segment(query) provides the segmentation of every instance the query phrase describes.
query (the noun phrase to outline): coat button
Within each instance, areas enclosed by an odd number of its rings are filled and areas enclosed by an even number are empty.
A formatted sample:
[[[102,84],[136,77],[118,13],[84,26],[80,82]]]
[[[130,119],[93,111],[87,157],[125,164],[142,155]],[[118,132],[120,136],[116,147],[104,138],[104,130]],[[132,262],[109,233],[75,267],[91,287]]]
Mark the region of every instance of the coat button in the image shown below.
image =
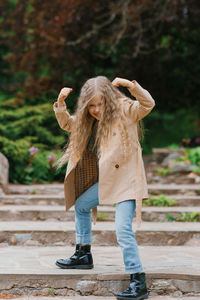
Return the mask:
[[[117,164],[116,163],[115,168],[119,168],[119,164]]]

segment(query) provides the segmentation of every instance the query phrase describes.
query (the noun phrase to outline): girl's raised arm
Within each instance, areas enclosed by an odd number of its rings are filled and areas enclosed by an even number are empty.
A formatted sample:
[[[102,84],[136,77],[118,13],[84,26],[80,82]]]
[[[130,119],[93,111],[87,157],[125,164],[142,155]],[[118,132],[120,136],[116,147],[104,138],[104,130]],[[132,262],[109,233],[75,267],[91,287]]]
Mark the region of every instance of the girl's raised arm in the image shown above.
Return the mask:
[[[57,101],[53,104],[53,108],[58,122],[60,127],[64,130],[68,131],[69,133],[72,129],[73,124],[74,120],[74,117],[69,114],[66,109],[67,109],[65,102],[65,100],[71,92],[73,90],[70,88],[65,88],[61,89],[60,93],[59,93]]]
[[[122,86],[127,87],[131,94],[135,97],[137,101],[131,101],[133,100],[126,101],[126,109],[125,113],[135,120],[136,121],[138,121],[143,118],[148,114],[149,114],[155,105],[155,101],[154,100],[148,91],[141,87],[138,82],[134,80],[130,81],[126,79],[116,77],[111,83],[115,86]]]

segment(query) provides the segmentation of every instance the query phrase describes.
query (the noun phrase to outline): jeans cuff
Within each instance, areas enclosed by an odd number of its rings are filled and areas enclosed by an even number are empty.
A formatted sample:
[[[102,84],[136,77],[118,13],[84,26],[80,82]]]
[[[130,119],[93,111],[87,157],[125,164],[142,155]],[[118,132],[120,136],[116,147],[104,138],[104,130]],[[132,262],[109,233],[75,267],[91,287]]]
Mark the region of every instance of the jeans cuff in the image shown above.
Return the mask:
[[[138,265],[138,266],[130,268],[125,268],[125,272],[128,274],[132,274],[140,272],[144,271],[143,270],[143,269],[141,265]]]
[[[78,235],[77,233],[76,238],[76,244],[84,244],[82,245],[86,244],[84,245],[88,244],[91,244],[91,234]]]

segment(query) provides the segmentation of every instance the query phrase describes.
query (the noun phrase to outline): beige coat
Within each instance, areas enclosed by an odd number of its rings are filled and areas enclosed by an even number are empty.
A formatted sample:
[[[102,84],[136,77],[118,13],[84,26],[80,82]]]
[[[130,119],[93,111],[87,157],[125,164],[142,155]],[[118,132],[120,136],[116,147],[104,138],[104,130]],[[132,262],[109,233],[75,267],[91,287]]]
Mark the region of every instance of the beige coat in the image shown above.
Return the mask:
[[[128,131],[129,139],[132,151],[126,160],[124,160],[121,136],[116,121],[113,125],[112,133],[107,146],[107,151],[103,152],[99,161],[99,204],[107,205],[116,203],[131,199],[136,199],[136,210],[137,224],[140,225],[141,217],[142,199],[148,198],[147,184],[142,156],[141,146],[138,140],[137,127],[137,122],[144,117],[151,111],[155,104],[153,99],[147,90],[143,89],[135,80],[134,85],[132,89],[129,89],[130,92],[136,99],[125,98],[119,99],[122,107],[122,113],[124,114]],[[75,203],[74,178],[74,173],[77,162],[73,162],[69,159],[64,184],[64,188],[66,204],[66,211]],[[62,129],[70,132],[74,121],[75,123],[75,117],[70,115],[66,110],[66,106],[58,107],[54,103],[54,109],[58,123]]]

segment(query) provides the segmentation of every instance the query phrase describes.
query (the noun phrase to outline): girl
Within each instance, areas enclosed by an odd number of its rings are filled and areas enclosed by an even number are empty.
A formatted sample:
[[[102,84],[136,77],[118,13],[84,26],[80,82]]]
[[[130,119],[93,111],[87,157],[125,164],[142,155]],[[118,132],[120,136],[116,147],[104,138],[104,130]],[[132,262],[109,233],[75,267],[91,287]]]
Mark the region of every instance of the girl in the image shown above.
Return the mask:
[[[64,186],[67,211],[75,203],[76,250],[69,259],[60,259],[55,262],[58,267],[69,269],[93,269],[93,261],[91,251],[91,208],[95,217],[96,206],[100,204],[116,204],[115,224],[117,240],[122,250],[126,273],[130,274],[130,285],[128,289],[118,294],[116,299],[147,299],[148,295],[146,287],[145,277],[139,255],[137,243],[132,228],[132,222],[135,211],[137,224],[140,225],[142,200],[148,197],[147,186],[139,140],[141,133],[141,128],[139,121],[151,111],[155,103],[149,92],[142,88],[135,80],[131,81],[121,78],[115,78],[111,83],[105,76],[97,76],[86,81],[81,90],[75,114],[71,116],[66,110],[65,100],[73,89],[63,87],[54,105],[54,109],[57,120],[61,128],[71,133],[67,150],[59,162],[60,166],[68,160],[68,163]],[[126,87],[136,100],[132,100],[119,91],[118,86]]]

